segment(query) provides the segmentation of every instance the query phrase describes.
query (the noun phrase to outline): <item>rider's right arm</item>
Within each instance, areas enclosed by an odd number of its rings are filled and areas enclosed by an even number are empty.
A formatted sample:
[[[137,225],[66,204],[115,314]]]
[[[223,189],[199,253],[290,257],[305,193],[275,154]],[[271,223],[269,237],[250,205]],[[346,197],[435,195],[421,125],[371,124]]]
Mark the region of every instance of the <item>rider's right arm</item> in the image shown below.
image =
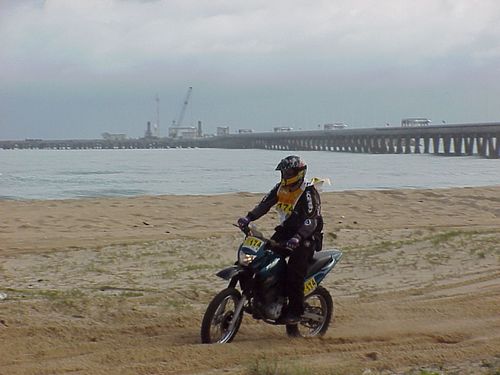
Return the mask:
[[[248,212],[247,217],[252,221],[257,220],[268,212],[278,201],[277,194],[280,184],[279,182],[262,200],[255,208]]]

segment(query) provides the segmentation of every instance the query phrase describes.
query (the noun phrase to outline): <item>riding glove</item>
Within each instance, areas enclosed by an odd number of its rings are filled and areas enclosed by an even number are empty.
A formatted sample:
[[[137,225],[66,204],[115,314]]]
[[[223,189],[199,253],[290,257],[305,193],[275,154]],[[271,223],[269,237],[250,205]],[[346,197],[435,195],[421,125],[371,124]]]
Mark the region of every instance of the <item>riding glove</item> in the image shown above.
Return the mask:
[[[250,219],[247,217],[242,217],[238,219],[237,224],[240,229],[244,229],[244,228],[248,227],[249,223],[250,223]]]
[[[296,249],[300,244],[300,237],[299,239],[298,235],[295,235],[286,242],[286,247],[293,250],[294,249]]]

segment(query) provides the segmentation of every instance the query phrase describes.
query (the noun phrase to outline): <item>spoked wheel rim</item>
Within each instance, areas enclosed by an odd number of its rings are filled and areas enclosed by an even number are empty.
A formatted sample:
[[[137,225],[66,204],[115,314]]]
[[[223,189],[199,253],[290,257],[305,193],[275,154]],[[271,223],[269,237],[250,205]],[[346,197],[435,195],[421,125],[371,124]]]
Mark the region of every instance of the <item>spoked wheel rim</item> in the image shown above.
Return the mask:
[[[287,324],[286,327],[287,334],[291,337],[306,337],[323,336],[327,331],[333,316],[334,308],[333,301],[329,292],[323,287],[320,286],[305,298],[304,304],[305,310],[301,318],[300,324],[291,325]]]
[[[229,295],[224,298],[219,305],[213,316],[210,326],[210,336],[211,342],[224,343],[228,342],[232,337],[235,330],[237,330],[237,324],[233,325],[233,329],[229,330],[230,324],[234,316],[235,310],[239,300],[235,295]]]
[[[318,335],[320,333],[327,322],[328,305],[326,300],[324,296],[320,294],[313,294],[305,298],[304,302],[305,308],[305,313],[312,314],[318,319],[311,319],[303,318],[298,325],[298,329],[300,336],[305,337],[310,337]]]

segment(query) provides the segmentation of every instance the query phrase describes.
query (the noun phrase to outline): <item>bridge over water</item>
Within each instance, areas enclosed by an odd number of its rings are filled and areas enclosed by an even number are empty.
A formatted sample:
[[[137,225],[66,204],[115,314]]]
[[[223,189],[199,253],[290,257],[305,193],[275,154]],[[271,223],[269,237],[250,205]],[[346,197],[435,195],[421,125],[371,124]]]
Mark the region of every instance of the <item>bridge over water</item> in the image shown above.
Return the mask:
[[[44,140],[0,141],[0,149],[106,149],[195,147],[204,148],[261,149],[298,151],[302,150],[365,153],[381,154],[386,153],[398,154],[403,153],[427,153],[450,156],[469,156],[476,155],[487,158],[500,158],[500,122],[498,123],[452,124],[445,125],[407,128],[386,127],[382,128],[342,129],[319,131],[294,131],[273,133],[269,132],[239,134],[193,139],[173,139],[169,138],[149,139],[102,140]]]
[[[385,154],[386,153],[430,153],[438,155],[457,156],[467,156],[476,155],[489,158],[500,158],[500,123],[479,123],[477,124],[456,124],[410,128],[395,128],[387,127],[381,128],[341,129],[322,131],[296,131],[273,133],[252,133],[224,136],[194,141],[185,141],[185,144],[197,147],[237,148],[250,148],[280,150],[304,150]]]

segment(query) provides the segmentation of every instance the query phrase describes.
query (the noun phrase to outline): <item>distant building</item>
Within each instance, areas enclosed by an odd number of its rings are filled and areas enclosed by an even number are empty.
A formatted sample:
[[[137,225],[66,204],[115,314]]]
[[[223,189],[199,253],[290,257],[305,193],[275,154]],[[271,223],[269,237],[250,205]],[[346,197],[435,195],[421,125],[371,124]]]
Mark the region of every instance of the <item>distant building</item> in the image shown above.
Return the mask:
[[[189,139],[198,138],[199,128],[193,126],[189,126],[187,127],[170,127],[169,130],[169,137],[172,138],[180,138]]]
[[[203,136],[202,127],[202,122],[200,121],[198,121],[197,136],[197,137],[201,137]]]
[[[221,136],[228,135],[229,133],[229,127],[217,127],[217,128],[216,132],[217,136]]]
[[[293,130],[293,128],[289,127],[274,127],[274,132],[288,132]]]
[[[148,120],[146,129],[145,133],[144,138],[152,138],[153,134],[152,135],[151,125],[151,121],[150,123]]]
[[[249,133],[253,133],[253,129],[239,129],[238,132],[240,134]]]
[[[126,140],[127,138],[126,134],[114,134],[106,132],[101,134],[104,140],[115,141],[119,141]]]
[[[343,129],[347,128],[349,126],[344,122],[336,122],[332,123],[324,124],[324,130],[328,130]]]
[[[401,120],[401,127],[421,127],[428,126],[433,122],[429,119],[425,118],[406,118]]]
[[[202,128],[202,122],[199,120],[197,126],[173,126],[169,128],[168,133],[168,137],[173,138],[177,138],[192,139],[199,138],[203,137]]]

